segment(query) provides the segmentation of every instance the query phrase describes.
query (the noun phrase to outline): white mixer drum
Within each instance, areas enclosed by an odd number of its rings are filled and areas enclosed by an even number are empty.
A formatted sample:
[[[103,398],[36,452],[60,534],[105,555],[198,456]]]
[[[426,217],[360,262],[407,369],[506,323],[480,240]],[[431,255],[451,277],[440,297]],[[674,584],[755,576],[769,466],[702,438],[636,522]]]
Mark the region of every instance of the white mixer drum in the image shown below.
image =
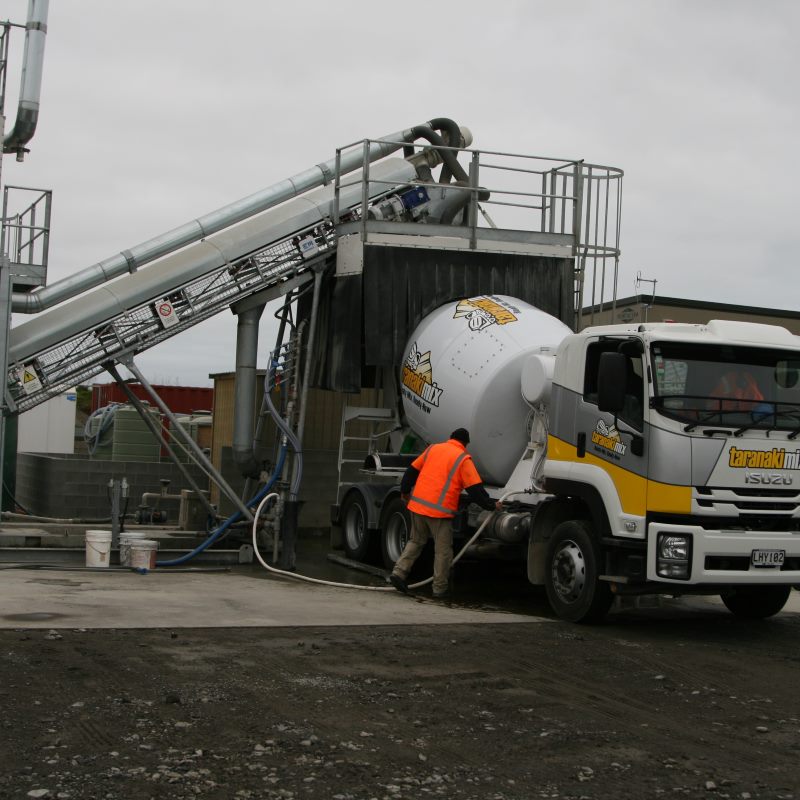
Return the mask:
[[[527,420],[531,410],[523,398],[521,390],[522,365],[529,355],[541,352],[552,352],[570,331],[566,325],[545,312],[512,297],[496,295],[482,295],[444,304],[422,320],[407,343],[400,378],[404,411],[411,428],[428,443],[446,440],[454,429],[464,427],[470,431],[471,443],[468,449],[484,482],[496,485],[505,485],[527,444]]]

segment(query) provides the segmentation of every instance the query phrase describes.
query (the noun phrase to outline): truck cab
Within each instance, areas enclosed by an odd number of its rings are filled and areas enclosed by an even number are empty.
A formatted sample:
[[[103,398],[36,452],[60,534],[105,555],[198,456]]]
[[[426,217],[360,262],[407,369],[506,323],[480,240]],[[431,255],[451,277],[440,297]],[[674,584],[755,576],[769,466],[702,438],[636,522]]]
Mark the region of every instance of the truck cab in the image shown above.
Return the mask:
[[[556,353],[549,416],[548,445],[543,487],[550,497],[537,511],[531,547],[547,553],[541,576],[557,613],[579,621],[604,614],[615,593],[716,593],[734,613],[754,617],[769,616],[784,606],[792,584],[800,583],[800,445],[800,341],[783,327],[715,320],[703,326],[665,323],[591,328],[565,338]]]

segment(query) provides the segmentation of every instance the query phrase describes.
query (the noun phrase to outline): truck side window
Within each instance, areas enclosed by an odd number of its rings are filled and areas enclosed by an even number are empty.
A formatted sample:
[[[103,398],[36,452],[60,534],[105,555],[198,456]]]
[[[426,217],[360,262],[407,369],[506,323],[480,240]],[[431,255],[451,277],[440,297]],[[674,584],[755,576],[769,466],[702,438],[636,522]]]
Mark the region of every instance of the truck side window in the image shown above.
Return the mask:
[[[640,355],[627,354],[626,398],[624,406],[618,418],[641,431],[643,425],[644,393],[644,379],[643,362]],[[586,402],[596,405],[598,399],[597,386],[600,355],[604,352],[617,352],[622,344],[621,340],[600,340],[589,345],[586,354],[586,362],[583,397]]]
[[[627,356],[625,403],[619,417],[632,426],[640,430],[643,426],[644,393],[643,384],[643,366],[641,357]]]
[[[601,353],[611,351],[616,349],[616,345],[605,341],[599,341],[589,345],[587,349],[586,356],[583,397],[586,402],[596,405],[598,398],[598,380],[599,360]]]

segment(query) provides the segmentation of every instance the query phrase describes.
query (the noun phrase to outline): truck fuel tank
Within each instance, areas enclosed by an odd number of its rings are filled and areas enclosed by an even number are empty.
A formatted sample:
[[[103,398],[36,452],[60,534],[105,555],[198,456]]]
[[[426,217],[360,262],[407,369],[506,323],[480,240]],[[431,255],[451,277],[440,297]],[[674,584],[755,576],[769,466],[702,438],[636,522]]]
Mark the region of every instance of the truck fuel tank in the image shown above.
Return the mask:
[[[532,409],[522,396],[521,375],[525,361],[535,354],[554,354],[557,346],[571,331],[564,323],[537,308],[510,296],[482,295],[444,304],[422,320],[407,343],[400,377],[403,406],[408,423],[428,443],[446,440],[454,429],[464,427],[470,431],[471,443],[468,449],[484,482],[495,485],[505,485],[528,443],[528,421]]]

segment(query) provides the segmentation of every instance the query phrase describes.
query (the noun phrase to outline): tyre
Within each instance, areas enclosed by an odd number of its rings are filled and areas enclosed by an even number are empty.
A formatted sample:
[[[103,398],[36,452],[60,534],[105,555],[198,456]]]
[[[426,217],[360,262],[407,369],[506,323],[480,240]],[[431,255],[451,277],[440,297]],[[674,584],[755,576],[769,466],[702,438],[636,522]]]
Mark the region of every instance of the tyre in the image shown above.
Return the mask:
[[[609,585],[599,580],[600,548],[591,535],[590,523],[580,520],[568,520],[557,525],[550,539],[546,552],[545,587],[550,605],[559,618],[576,623],[593,623],[602,620],[610,607],[613,598]]]
[[[405,505],[399,496],[395,495],[386,503],[382,517],[381,532],[381,549],[384,566],[388,569],[392,569],[395,563],[399,558],[410,537],[411,527],[410,515]]]
[[[721,599],[728,609],[736,616],[743,619],[763,619],[774,615],[781,611],[788,600],[791,590],[791,586],[751,586],[736,589],[728,593],[721,594]]]
[[[347,557],[354,560],[365,560],[370,550],[370,532],[367,526],[368,515],[365,498],[359,492],[352,492],[345,500],[342,506],[341,516],[344,548]]]

